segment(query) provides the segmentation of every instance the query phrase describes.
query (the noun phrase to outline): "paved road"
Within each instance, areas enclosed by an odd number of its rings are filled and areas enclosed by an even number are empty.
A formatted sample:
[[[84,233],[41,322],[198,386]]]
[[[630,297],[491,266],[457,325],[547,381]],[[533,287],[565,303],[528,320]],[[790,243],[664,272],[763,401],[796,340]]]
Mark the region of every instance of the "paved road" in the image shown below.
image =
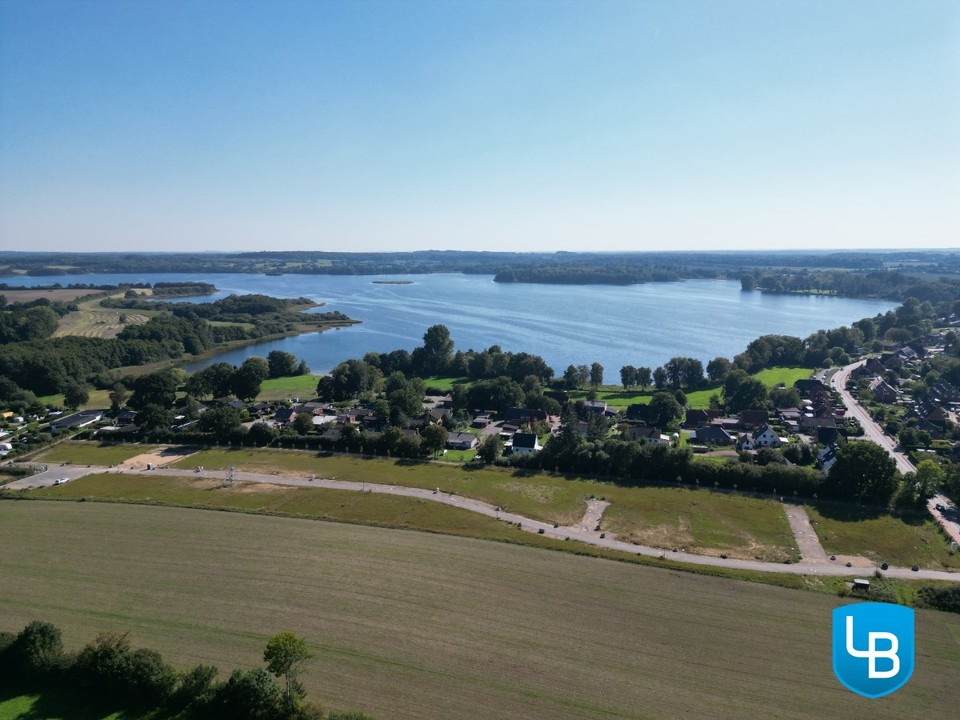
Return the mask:
[[[851,372],[863,362],[861,361],[844,367],[834,374],[831,383],[833,389],[837,390],[850,415],[857,418],[864,430],[864,438],[883,446],[894,459],[901,473],[915,472],[916,468],[896,441],[886,434],[852,395],[845,388]],[[960,544],[960,513],[944,495],[938,495],[928,501],[928,509],[935,520],[953,541]],[[938,504],[948,508],[943,514],[935,509]]]
[[[838,392],[847,410],[848,415],[857,418],[864,430],[863,439],[869,440],[882,446],[894,459],[901,473],[914,472],[916,469],[896,440],[887,435],[850,393],[846,388],[847,382],[853,369],[859,366],[863,362],[857,362],[842,368],[835,373],[831,380],[831,387]]]
[[[666,552],[661,549],[619,541],[612,538],[600,538],[598,533],[568,528],[554,528],[552,524],[538,521],[513,513],[506,512],[488,503],[437,490],[344,481],[327,478],[309,478],[237,471],[233,474],[235,481],[313,487],[397,495],[440,502],[515,524],[525,531],[563,540],[579,541],[592,545],[635,554],[708,566],[767,572],[815,575],[846,576],[857,574],[857,569],[840,566],[808,563],[784,564],[714,557],[684,552]],[[226,472],[205,470],[202,474],[193,471],[168,468],[157,470],[130,469],[123,467],[116,469],[69,466],[62,466],[57,469],[62,475],[80,476],[94,472],[118,472],[122,474],[203,477],[225,480]],[[960,573],[929,570],[912,571],[906,568],[890,568],[884,573],[890,577],[932,579],[960,582]],[[35,476],[10,483],[7,487],[15,488],[35,487],[39,484]]]

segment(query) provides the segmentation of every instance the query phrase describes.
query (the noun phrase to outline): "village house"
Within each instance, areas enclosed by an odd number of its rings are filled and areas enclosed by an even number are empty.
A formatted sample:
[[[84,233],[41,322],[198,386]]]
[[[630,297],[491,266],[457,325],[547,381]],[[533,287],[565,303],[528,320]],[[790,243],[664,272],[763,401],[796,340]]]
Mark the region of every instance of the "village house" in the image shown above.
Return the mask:
[[[694,429],[702,427],[708,424],[714,419],[720,416],[719,410],[687,409],[683,427],[689,429]]]
[[[468,450],[472,449],[478,445],[478,439],[475,435],[468,433],[450,432],[447,437],[446,446],[448,448],[458,450]]]
[[[765,424],[758,428],[752,435],[752,440],[755,447],[779,447],[781,440],[778,434],[770,426]]]
[[[718,445],[729,446],[735,444],[735,439],[724,428],[714,425],[709,426],[697,429],[695,433],[696,441],[701,444],[710,445]]]
[[[659,429],[654,427],[631,425],[622,432],[625,439],[632,440],[655,445],[669,445],[670,440],[669,436],[661,433]]]
[[[769,420],[769,416],[767,410],[747,409],[740,412],[739,424],[741,428],[749,430],[765,425]]]
[[[869,390],[873,393],[874,397],[878,402],[887,403],[893,403],[898,399],[899,395],[897,391],[888,384],[882,378],[878,377],[869,383]]]
[[[518,432],[513,435],[512,442],[512,452],[518,454],[530,454],[538,452],[542,449],[537,435],[530,433],[524,433]]]
[[[101,420],[105,411],[92,409],[83,411],[67,416],[61,417],[50,423],[50,429],[54,431],[64,429],[76,429],[88,426]]]

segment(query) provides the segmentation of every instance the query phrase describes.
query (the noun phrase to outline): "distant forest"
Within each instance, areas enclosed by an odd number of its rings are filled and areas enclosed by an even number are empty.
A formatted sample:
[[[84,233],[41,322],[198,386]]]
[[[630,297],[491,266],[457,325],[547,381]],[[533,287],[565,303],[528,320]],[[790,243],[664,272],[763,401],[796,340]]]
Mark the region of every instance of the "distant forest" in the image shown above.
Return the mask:
[[[392,253],[355,253],[299,251],[228,253],[58,253],[0,252],[0,273],[7,275],[6,286],[16,286],[16,275],[55,277],[73,274],[121,273],[244,273],[274,275],[297,274],[355,275],[374,274],[419,274],[449,272],[493,275],[497,283],[628,284],[710,278],[740,280],[744,289],[772,292],[831,294],[859,297],[875,297],[901,301],[911,297],[933,302],[960,295],[960,253],[948,251],[797,252],[759,252],[517,253],[470,251],[427,251]]]

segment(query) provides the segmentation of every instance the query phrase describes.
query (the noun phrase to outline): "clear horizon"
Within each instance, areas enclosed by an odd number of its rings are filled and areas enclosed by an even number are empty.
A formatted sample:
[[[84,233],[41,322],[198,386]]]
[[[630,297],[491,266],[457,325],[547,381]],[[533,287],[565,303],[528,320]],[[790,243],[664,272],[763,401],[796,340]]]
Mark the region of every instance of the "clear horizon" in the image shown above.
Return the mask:
[[[938,0],[847,3],[739,1],[611,2],[277,2],[0,0],[0,250],[73,252],[408,251],[427,249],[549,252],[950,250],[960,246],[960,4]]]

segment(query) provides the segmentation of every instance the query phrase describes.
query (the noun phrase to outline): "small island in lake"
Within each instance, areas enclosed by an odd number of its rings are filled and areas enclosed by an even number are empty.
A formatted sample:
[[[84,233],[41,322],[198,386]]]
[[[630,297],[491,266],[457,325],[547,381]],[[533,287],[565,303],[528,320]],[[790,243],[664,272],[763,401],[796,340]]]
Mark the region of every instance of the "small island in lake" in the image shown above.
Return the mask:
[[[398,285],[407,285],[414,284],[414,281],[406,280],[372,280],[372,284]]]

